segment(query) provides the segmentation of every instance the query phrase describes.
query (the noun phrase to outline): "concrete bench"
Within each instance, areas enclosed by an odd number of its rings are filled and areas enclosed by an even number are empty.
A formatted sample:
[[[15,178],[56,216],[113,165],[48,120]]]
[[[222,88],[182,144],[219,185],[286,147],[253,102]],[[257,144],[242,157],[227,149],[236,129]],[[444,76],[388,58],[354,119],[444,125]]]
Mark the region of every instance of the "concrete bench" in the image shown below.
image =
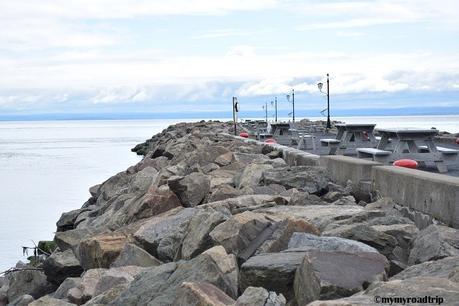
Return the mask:
[[[389,160],[389,158],[392,153],[391,151],[379,150],[380,149],[370,148],[357,148],[356,150],[359,158],[371,158],[373,161],[385,163]]]
[[[321,145],[322,146],[326,147],[327,146],[330,148],[328,154],[330,155],[334,155],[336,152],[340,143],[340,140],[336,139],[320,139]]]
[[[308,149],[312,148],[313,151],[316,151],[316,147],[315,142],[316,136],[315,136],[308,134],[299,134],[299,138],[297,148],[298,149],[300,150],[304,148],[304,149],[308,150]],[[311,146],[308,146],[308,142],[309,142]]]
[[[438,146],[437,147],[437,151],[441,153],[444,159],[444,160],[449,162],[452,161],[454,162],[459,154],[459,150]],[[427,146],[419,146],[419,152],[424,153],[429,152],[429,150]]]

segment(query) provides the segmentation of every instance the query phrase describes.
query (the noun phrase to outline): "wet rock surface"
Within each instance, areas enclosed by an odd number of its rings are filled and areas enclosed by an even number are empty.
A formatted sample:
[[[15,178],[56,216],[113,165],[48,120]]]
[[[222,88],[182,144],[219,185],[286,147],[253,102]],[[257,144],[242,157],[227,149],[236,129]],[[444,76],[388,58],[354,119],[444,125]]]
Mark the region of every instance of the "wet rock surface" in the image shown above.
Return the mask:
[[[367,204],[351,192],[352,181],[343,187],[331,181],[324,168],[316,166],[301,166],[287,165],[280,150],[220,134],[231,132],[232,124],[213,121],[175,124],[132,150],[144,157],[139,163],[99,184],[90,188],[90,197],[82,207],[63,214],[58,221],[54,240],[57,247],[47,259],[40,261],[34,266],[21,264],[0,279],[0,304],[63,305],[254,305],[267,306],[300,305],[370,305],[376,295],[410,296],[414,294],[442,296],[447,306],[459,300],[459,235],[457,230],[426,220],[420,229],[392,199],[367,194],[365,198],[376,200]]]

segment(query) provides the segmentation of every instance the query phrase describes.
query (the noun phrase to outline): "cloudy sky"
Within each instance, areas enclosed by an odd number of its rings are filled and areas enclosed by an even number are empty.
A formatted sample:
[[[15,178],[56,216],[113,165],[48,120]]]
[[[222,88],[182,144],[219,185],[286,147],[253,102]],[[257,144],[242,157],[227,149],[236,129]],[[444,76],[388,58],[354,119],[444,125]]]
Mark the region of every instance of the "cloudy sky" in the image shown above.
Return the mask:
[[[277,96],[282,108],[290,108],[284,97],[294,87],[297,94],[297,108],[313,112],[324,107],[324,100],[315,86],[330,72],[333,107],[337,109],[424,107],[459,107],[459,0],[356,0],[352,1],[332,0],[42,0],[0,0],[0,110],[2,114],[130,112],[157,112],[221,111],[230,105],[232,96],[238,97],[244,110],[260,111],[262,105]]]

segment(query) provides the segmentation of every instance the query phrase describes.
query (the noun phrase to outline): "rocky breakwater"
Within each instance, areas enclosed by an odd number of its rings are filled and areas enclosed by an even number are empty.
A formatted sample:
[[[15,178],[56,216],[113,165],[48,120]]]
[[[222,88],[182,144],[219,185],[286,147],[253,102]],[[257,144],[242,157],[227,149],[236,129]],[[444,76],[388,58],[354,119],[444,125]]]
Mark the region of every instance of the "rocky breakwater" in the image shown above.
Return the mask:
[[[377,197],[373,203],[365,203],[351,194],[350,189],[332,183],[322,167],[288,167],[282,158],[281,153],[260,145],[240,141],[220,134],[229,131],[231,125],[217,122],[174,125],[134,149],[145,157],[137,164],[90,189],[91,197],[81,208],[61,215],[54,240],[58,248],[33,271],[24,266],[0,279],[0,304],[23,305],[252,305],[372,305],[374,296],[441,296],[449,306],[459,301],[459,231],[442,225],[433,224],[421,230],[399,212],[391,199]]]

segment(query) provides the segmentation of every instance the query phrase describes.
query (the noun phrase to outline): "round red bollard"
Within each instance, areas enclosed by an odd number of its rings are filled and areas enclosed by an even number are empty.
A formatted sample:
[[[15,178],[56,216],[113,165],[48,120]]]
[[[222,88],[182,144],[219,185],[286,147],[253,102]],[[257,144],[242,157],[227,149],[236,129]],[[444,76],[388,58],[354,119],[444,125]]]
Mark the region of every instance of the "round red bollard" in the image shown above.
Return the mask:
[[[456,142],[455,140],[456,144],[458,144],[459,146],[459,138],[456,138]]]
[[[246,132],[241,132],[239,136],[244,138],[248,138],[249,136],[250,135]]]
[[[418,165],[418,163],[414,160],[406,159],[402,159],[400,160],[396,160],[393,164],[394,166],[401,167],[409,168],[413,169],[417,169]]]
[[[263,142],[270,144],[276,144],[277,143],[275,139],[267,139]]]

